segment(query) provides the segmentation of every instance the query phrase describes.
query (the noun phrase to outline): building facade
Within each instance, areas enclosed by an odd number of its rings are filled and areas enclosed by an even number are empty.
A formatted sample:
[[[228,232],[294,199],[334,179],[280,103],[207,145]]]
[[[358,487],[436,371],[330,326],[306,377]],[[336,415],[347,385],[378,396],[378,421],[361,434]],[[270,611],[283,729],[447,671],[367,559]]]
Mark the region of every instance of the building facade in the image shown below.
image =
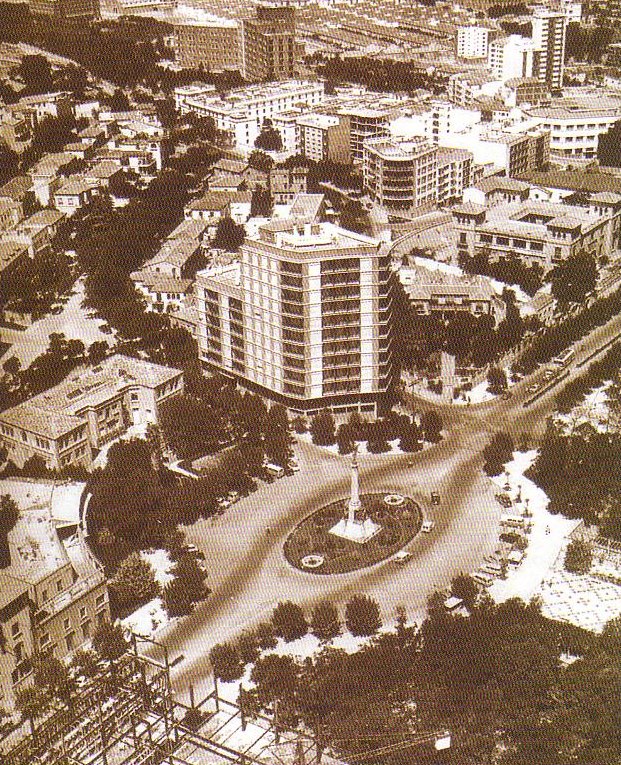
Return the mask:
[[[488,54],[488,47],[490,35],[490,30],[486,27],[475,25],[466,25],[462,26],[458,26],[456,36],[456,54],[458,58],[467,60],[478,59],[486,59]]]
[[[265,82],[287,80],[295,77],[297,52],[295,37],[295,8],[291,6],[265,6],[257,5],[255,12],[255,17],[242,20],[241,37],[242,76],[249,82]]]
[[[313,412],[329,406],[337,410],[361,409],[372,411],[394,382],[390,321],[392,306],[392,275],[389,256],[382,254],[379,241],[327,224],[283,220],[271,222],[260,228],[256,238],[248,238],[242,247],[240,264],[198,272],[196,286],[200,359],[206,367],[223,372],[283,403],[294,411]]]
[[[296,118],[297,134],[297,143],[300,153],[312,160],[318,162],[326,160],[338,163],[347,164],[351,161],[350,142],[349,117],[342,115],[333,115],[312,114]]]
[[[373,200],[388,211],[397,212],[409,212],[429,209],[442,202],[461,197],[465,188],[471,184],[472,155],[464,150],[440,149],[423,138],[403,140],[377,138],[366,141],[364,147],[363,174],[364,186]]]
[[[29,0],[29,6],[32,13],[39,15],[53,16],[59,19],[68,20],[91,20],[98,19],[100,15],[100,9],[99,0]]]
[[[176,61],[180,66],[188,68],[197,68],[202,65],[208,71],[241,70],[241,58],[240,29],[237,22],[227,19],[212,17],[202,13],[200,17],[174,17],[174,26]]]
[[[564,11],[556,11],[545,8],[536,8],[533,14],[532,25],[532,37],[536,48],[540,53],[536,69],[533,73],[541,82],[545,82],[552,92],[561,92],[563,84],[564,64],[567,20]]]
[[[96,366],[76,370],[57,386],[29,399],[25,402],[0,413],[0,442],[7,450],[9,459],[20,467],[34,456],[40,457],[49,469],[60,470],[69,466],[80,466],[90,469],[92,465],[92,452],[125,432],[130,425],[158,421],[160,406],[169,398],[183,392],[183,373],[179,370],[120,355],[113,355]]]
[[[488,65],[492,72],[493,77],[504,82],[513,78],[525,78],[534,77],[538,71],[540,54],[533,40],[519,35],[512,35],[492,41],[489,46],[488,59]]]

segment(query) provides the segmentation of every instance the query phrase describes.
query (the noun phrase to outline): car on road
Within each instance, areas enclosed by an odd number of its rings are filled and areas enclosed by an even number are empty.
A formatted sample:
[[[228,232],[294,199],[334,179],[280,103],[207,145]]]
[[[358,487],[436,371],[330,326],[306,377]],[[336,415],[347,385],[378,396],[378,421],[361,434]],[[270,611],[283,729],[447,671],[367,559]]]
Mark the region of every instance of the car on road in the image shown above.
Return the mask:
[[[498,493],[495,497],[498,502],[505,508],[512,508],[513,502],[510,496],[504,493]]]
[[[504,392],[503,392],[501,396],[502,401],[503,400],[507,400],[511,399],[513,394],[512,393],[512,392],[508,390]]]
[[[422,523],[421,530],[424,533],[430,533],[433,529],[435,526],[435,522],[431,520],[426,520]]]
[[[540,387],[541,386],[537,383],[532,383],[532,384],[528,386],[526,390],[527,390],[528,393],[534,393],[538,391]]]
[[[441,501],[440,495],[437,491],[433,491],[430,493],[431,503],[433,505],[439,505]]]
[[[393,559],[394,563],[399,564],[397,565],[402,565],[412,558],[412,553],[406,550],[402,550],[394,555]]]
[[[551,369],[547,369],[544,373],[543,375],[543,379],[547,382],[551,380],[556,376],[556,372],[555,371]]]
[[[200,550],[193,544],[187,544],[184,548],[185,553],[194,557],[200,560],[205,560],[205,554]]]

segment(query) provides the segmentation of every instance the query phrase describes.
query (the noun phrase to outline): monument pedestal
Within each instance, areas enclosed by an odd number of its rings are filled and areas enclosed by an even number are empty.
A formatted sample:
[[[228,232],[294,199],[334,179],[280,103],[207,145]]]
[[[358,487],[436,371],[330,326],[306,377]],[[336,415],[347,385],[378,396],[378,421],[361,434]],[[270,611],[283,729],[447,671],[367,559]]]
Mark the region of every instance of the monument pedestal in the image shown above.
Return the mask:
[[[347,518],[343,518],[334,526],[330,529],[330,533],[360,544],[365,543],[381,531],[381,527],[373,522],[369,517],[363,521],[351,520]]]

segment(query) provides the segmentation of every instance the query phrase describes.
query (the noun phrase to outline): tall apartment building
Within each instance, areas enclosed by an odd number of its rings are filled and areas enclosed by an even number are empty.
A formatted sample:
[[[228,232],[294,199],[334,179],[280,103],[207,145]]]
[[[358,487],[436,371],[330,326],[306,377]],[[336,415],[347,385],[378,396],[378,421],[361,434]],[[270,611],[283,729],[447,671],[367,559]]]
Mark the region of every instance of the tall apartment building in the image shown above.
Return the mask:
[[[258,5],[254,17],[242,20],[241,39],[242,75],[249,82],[281,81],[294,77],[296,72],[295,8],[291,6],[276,6]]]
[[[242,385],[256,389],[268,397],[282,402],[293,411],[312,413],[324,408],[372,411],[395,382],[391,344],[392,276],[389,256],[382,251],[380,242],[327,223],[312,223],[291,219],[271,222],[261,227],[256,236],[247,238],[241,250],[241,262],[226,267],[203,270],[197,274],[198,337],[200,357],[205,366],[236,378]]]
[[[460,197],[464,189],[471,184],[472,156],[468,151],[440,149],[422,138],[406,140],[384,139],[380,138],[367,141],[364,147],[363,176],[365,188],[377,204],[392,212],[407,212],[429,209],[441,202]]]
[[[69,21],[74,20],[86,20],[99,18],[100,14],[100,7],[99,0],[29,0],[29,7],[33,14],[50,16]]]
[[[532,35],[535,46],[540,53],[538,64],[534,76],[548,85],[552,92],[562,90],[563,80],[567,19],[564,12],[551,10],[546,8],[536,8],[533,14],[532,25]]]
[[[517,35],[512,35],[492,41],[489,46],[488,57],[488,65],[494,77],[503,82],[515,78],[528,78],[538,75],[541,53],[532,39]]]
[[[308,114],[296,118],[297,136],[297,145],[299,152],[314,161],[328,160],[339,163],[347,164],[351,161],[349,117],[345,115]]]
[[[457,26],[456,41],[456,54],[458,58],[467,60],[478,59],[486,59],[488,54],[488,47],[490,39],[490,29],[484,26],[472,25]]]
[[[176,13],[173,18],[175,41],[176,61],[181,66],[189,68],[197,68],[202,65],[207,71],[241,70],[240,24],[232,20],[214,16],[194,8],[192,15]]]
[[[35,653],[51,653],[61,660],[89,641],[99,624],[109,619],[108,597],[104,573],[87,548],[79,530],[72,534],[71,526],[64,521],[62,536],[50,509],[37,507],[24,511],[8,538],[10,565],[0,571],[0,703],[5,710],[13,708],[15,692],[32,683],[32,658]]]

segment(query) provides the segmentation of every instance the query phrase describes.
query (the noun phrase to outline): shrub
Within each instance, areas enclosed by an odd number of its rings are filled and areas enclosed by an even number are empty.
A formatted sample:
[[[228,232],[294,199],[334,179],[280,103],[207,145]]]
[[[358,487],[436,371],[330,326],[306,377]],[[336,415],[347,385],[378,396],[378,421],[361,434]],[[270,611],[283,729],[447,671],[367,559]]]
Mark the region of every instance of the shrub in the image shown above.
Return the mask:
[[[160,588],[155,578],[155,573],[150,563],[137,552],[133,552],[121,562],[114,577],[109,584],[116,605],[121,608],[126,608],[144,604],[158,595]]]
[[[345,621],[347,628],[352,635],[357,636],[367,636],[375,634],[382,625],[382,622],[378,603],[373,599],[366,595],[356,595],[346,604],[345,617]]]
[[[275,635],[281,637],[287,642],[303,637],[308,632],[308,625],[301,607],[289,601],[283,603],[279,603],[272,613],[272,623]]]
[[[460,574],[452,579],[451,586],[451,594],[455,597],[460,598],[468,608],[472,609],[476,603],[479,593],[479,587],[476,582],[471,576],[464,574]]]
[[[209,657],[215,676],[224,682],[231,682],[242,677],[244,670],[243,664],[238,652],[234,646],[229,643],[215,644],[209,653]]]

